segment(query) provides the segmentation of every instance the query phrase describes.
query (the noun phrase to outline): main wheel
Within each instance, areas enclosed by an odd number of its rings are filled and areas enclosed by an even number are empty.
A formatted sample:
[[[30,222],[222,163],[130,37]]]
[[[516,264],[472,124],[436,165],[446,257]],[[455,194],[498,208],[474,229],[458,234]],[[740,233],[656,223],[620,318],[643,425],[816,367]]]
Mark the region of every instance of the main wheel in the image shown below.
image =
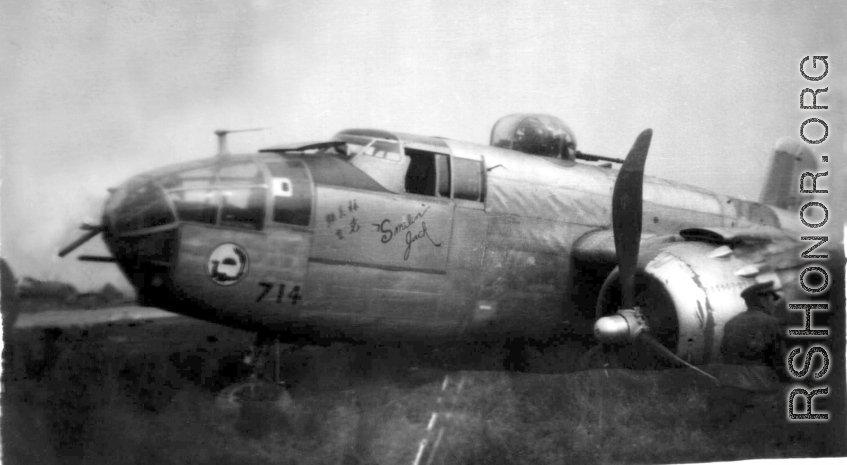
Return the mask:
[[[216,396],[215,405],[220,411],[236,413],[240,411],[244,405],[248,403],[252,406],[260,405],[267,409],[284,413],[293,406],[293,400],[284,385],[255,380],[251,380],[234,384],[225,388]]]

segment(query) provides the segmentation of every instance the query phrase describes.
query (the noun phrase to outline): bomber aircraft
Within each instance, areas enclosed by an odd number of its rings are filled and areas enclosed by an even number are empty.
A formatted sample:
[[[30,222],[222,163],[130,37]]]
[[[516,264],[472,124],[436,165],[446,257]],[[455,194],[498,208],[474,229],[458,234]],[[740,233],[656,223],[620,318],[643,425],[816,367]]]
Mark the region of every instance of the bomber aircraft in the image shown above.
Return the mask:
[[[500,119],[492,129],[490,145],[371,129],[346,129],[327,140],[269,147],[250,154],[232,156],[226,148],[227,131],[218,131],[220,146],[216,157],[161,168],[133,177],[111,191],[99,223],[59,253],[62,257],[100,233],[112,256],[79,258],[116,263],[135,288],[141,304],[257,333],[256,348],[267,350],[273,342],[490,340],[551,341],[587,322],[601,346],[658,351],[679,362],[696,366],[719,361],[724,324],[746,308],[740,291],[758,282],[772,281],[783,301],[792,299],[800,261],[796,214],[801,199],[792,178],[816,166],[810,150],[788,139],[778,141],[760,203],[642,175],[653,131],[641,132],[625,160],[580,152],[570,129],[557,117],[539,114],[513,114]]]

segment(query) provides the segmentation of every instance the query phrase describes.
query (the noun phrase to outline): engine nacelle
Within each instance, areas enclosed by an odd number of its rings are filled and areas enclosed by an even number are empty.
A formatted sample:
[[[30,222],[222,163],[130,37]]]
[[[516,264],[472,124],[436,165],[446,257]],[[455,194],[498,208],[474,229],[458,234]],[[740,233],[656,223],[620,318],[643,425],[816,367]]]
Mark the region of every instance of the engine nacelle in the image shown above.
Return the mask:
[[[706,364],[720,361],[720,348],[726,323],[747,308],[740,294],[746,288],[757,282],[773,281],[778,292],[783,288],[780,276],[772,272],[751,274],[744,272],[751,267],[750,261],[738,257],[729,247],[701,242],[689,241],[665,244],[661,248],[642,255],[636,282],[636,305],[640,307],[646,319],[650,333],[684,360],[694,364]],[[597,305],[597,317],[612,314],[619,309],[620,301],[619,277],[617,268],[606,280],[601,290]]]

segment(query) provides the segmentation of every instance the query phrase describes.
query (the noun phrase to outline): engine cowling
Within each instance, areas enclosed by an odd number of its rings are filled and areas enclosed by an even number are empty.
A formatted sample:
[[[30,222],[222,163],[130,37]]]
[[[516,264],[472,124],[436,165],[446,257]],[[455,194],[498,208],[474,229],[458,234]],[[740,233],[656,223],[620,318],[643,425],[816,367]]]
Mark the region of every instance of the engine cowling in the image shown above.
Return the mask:
[[[694,364],[706,364],[720,361],[720,350],[724,327],[728,321],[747,309],[741,294],[742,290],[757,282],[773,281],[778,293],[782,288],[780,276],[773,272],[747,273],[752,264],[749,254],[736,253],[727,246],[703,242],[687,241],[668,244],[642,255],[636,279],[636,305],[640,307],[646,321],[647,331],[682,359]],[[618,269],[609,275],[604,283],[597,301],[597,317],[614,314],[620,307]]]

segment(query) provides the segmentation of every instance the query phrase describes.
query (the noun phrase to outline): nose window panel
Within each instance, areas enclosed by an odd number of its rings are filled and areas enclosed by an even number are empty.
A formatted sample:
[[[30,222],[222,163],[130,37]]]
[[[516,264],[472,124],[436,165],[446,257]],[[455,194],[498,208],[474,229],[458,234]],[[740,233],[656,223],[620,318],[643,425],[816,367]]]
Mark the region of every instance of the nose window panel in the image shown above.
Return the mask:
[[[163,177],[159,181],[160,185],[166,190],[175,189],[205,188],[210,187],[214,182],[216,177],[216,173],[212,166],[205,167],[169,174]]]
[[[147,182],[127,187],[124,198],[112,215],[115,228],[119,232],[125,232],[132,231],[160,226],[175,222],[176,220],[161,190],[154,183]]]
[[[261,185],[264,181],[263,176],[257,165],[250,163],[239,163],[241,164],[228,165],[221,168],[218,176],[217,183],[224,185]]]
[[[221,167],[217,178],[217,184],[220,188],[221,208],[221,217],[220,226],[258,230],[262,229],[265,216],[266,192],[263,173],[256,164],[250,162],[227,165]]]
[[[218,194],[213,189],[195,189],[193,190],[183,190],[171,191],[169,194],[180,220],[185,221],[211,224],[215,224],[217,220],[218,204]]]
[[[283,162],[275,162],[267,164],[272,176],[273,222],[302,226],[308,226],[311,220],[312,200],[311,184],[305,167],[300,161],[294,160]]]
[[[257,165],[251,161],[221,165],[217,164],[170,174],[161,179],[160,183],[167,191],[180,221],[192,222],[261,231],[265,217],[266,194],[267,190],[263,173]]]
[[[219,201],[217,193],[212,189],[215,179],[216,173],[213,167],[203,167],[168,175],[160,180],[162,187],[166,189],[180,220],[200,223],[215,224],[217,220],[218,207]]]
[[[265,211],[265,189],[253,188],[234,188],[221,190],[221,196],[222,200],[221,221],[221,226],[236,227],[257,230],[261,229],[264,221]]]

